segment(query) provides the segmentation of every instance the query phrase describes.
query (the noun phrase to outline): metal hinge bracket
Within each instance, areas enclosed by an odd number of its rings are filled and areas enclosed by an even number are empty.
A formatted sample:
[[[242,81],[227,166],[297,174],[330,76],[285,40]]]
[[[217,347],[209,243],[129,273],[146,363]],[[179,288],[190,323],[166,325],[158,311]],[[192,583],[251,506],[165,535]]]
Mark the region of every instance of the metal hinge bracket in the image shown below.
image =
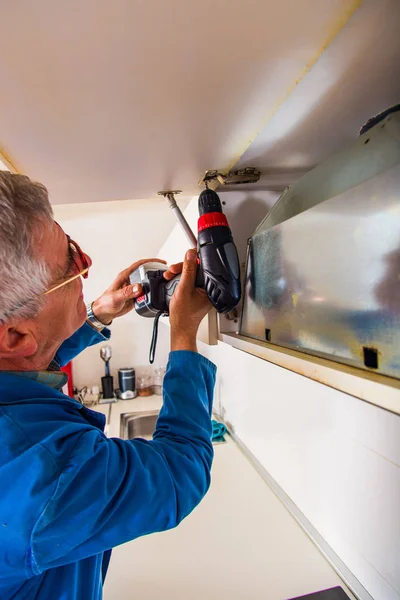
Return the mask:
[[[225,175],[216,170],[207,170],[199,183],[201,185],[205,185],[216,180],[222,185],[235,185],[253,183],[259,181],[261,173],[258,169],[249,167],[235,171],[232,171]]]

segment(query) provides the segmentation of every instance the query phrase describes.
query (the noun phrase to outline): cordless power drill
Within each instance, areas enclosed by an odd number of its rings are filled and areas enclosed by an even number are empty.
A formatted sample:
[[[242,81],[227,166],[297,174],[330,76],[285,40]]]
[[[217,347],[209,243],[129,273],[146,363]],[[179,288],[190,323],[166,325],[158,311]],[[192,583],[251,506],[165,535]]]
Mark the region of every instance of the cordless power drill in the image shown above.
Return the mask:
[[[196,286],[204,288],[212,304],[220,314],[231,311],[238,303],[241,296],[240,269],[237,251],[226,217],[223,213],[221,203],[218,194],[209,188],[200,193],[198,204],[199,208],[198,231],[198,261],[199,265],[196,280]],[[163,263],[155,262],[150,262],[142,265],[130,275],[130,284],[141,284],[144,293],[135,302],[135,309],[138,314],[145,317],[155,317],[159,314],[169,314],[169,304],[179,282],[181,274],[168,281],[164,280],[163,273],[168,269]]]

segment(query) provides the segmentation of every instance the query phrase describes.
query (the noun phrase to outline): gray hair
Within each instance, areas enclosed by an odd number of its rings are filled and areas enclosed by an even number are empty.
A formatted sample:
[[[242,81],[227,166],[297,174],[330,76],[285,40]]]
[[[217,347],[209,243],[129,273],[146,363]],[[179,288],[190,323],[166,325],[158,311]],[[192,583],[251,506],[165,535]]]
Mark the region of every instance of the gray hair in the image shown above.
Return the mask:
[[[47,266],[41,258],[35,255],[34,242],[44,224],[53,220],[53,214],[46,188],[41,184],[33,182],[26,176],[14,174],[6,171],[0,171],[0,324],[5,322],[11,317],[32,318],[39,312],[43,300],[37,297],[47,289],[50,281],[50,274]]]

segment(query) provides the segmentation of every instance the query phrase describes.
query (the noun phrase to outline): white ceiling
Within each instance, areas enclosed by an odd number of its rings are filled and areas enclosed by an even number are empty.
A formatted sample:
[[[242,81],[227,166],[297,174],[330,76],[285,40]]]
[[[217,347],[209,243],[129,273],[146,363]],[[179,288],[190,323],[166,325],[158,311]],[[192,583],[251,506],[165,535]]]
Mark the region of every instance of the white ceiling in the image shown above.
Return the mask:
[[[179,188],[187,195],[198,194],[198,181],[207,168],[227,169],[237,163],[262,167],[271,174],[266,187],[280,185],[341,145],[369,115],[399,100],[399,45],[397,41],[400,13],[398,0],[246,0],[200,0],[113,0],[58,0],[21,0],[2,4],[0,27],[0,146],[18,169],[48,185],[54,204],[154,197],[158,189]]]
[[[281,190],[302,175],[356,138],[362,125],[371,117],[391,106],[400,102],[400,0],[369,0],[364,3],[335,38],[313,67],[299,83],[288,98],[279,108],[236,165],[236,169],[251,166],[260,168],[262,175],[258,187],[274,190]]]

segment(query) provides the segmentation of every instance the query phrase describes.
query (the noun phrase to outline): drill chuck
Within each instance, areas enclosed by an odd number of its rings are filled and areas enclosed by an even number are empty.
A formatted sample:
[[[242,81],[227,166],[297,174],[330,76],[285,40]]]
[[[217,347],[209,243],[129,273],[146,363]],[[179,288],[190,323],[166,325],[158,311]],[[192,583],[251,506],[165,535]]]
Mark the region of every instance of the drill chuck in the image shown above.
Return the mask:
[[[207,213],[218,212],[222,213],[222,206],[218,194],[214,191],[210,189],[206,189],[200,194],[198,202],[199,215],[201,216]]]

